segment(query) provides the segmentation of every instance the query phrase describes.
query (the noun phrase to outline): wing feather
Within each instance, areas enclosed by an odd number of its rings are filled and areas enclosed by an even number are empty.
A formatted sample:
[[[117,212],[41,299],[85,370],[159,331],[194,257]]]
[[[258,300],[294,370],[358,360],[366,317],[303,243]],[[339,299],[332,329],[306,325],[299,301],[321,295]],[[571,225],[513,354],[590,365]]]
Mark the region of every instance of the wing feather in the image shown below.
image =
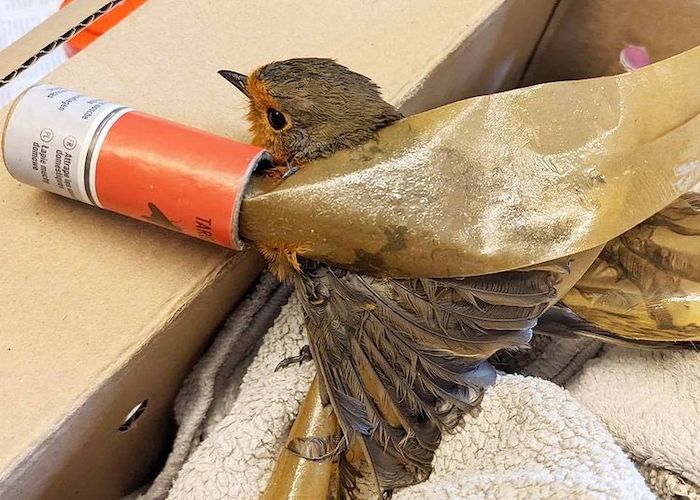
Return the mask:
[[[556,286],[568,269],[566,262],[526,271],[515,271],[473,278],[396,280],[366,276],[311,262],[303,262],[303,273],[295,276],[296,291],[305,311],[311,351],[347,443],[360,439],[377,484],[383,492],[425,480],[430,474],[433,455],[440,442],[442,432],[452,429],[461,422],[461,416],[477,407],[485,388],[495,380],[495,372],[486,360],[497,350],[521,347],[529,341],[537,318],[556,299]]]

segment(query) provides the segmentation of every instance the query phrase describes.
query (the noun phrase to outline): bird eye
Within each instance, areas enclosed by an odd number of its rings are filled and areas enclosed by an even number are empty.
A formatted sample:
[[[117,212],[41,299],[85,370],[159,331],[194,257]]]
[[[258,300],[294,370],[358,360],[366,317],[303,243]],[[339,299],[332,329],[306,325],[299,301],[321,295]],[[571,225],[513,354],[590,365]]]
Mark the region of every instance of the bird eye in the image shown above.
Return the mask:
[[[282,130],[286,126],[287,122],[286,118],[285,118],[284,114],[272,108],[268,108],[267,113],[268,122],[274,130]]]

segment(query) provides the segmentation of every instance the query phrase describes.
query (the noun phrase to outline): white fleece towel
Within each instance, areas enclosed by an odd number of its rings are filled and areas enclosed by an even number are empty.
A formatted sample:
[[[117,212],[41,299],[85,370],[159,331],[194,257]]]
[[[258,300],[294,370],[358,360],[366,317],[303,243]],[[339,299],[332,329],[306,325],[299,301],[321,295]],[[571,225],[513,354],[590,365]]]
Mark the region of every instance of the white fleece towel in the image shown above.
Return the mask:
[[[578,499],[599,498],[634,499],[655,498],[632,463],[616,445],[604,427],[563,389],[542,379],[505,374],[484,396],[481,415],[474,419],[467,418],[466,425],[459,433],[446,436],[436,454],[434,472],[427,482],[402,490],[395,496],[400,499],[453,498],[573,498]]]
[[[602,356],[589,361],[581,372],[567,384],[567,390],[600,418],[622,448],[639,462],[674,472],[700,486],[700,351],[640,351],[608,346]]]
[[[485,395],[481,414],[477,418],[467,417],[461,430],[445,438],[436,455],[434,472],[428,482],[396,492],[397,498],[655,498],[634,466],[595,417],[574,400],[566,391],[551,383],[532,377],[505,375]],[[282,444],[314,374],[312,362],[275,373],[273,368],[284,357],[296,354],[305,343],[301,312],[293,298],[284,308],[248,365],[238,367],[228,382],[228,390],[219,391],[219,400],[209,411],[200,442],[179,471],[166,471],[162,474],[177,475],[167,498],[178,500],[232,498],[240,499],[257,498],[264,489]],[[149,498],[162,496],[152,489]]]

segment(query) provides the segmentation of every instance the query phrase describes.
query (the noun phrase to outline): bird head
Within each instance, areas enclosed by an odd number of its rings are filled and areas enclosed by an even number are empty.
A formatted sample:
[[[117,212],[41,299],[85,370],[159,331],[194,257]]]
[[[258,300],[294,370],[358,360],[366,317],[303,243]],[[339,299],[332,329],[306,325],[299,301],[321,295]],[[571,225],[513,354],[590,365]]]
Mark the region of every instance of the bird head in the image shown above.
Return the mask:
[[[253,143],[268,150],[276,165],[297,166],[314,159],[327,156],[335,151],[355,146],[372,139],[377,130],[401,118],[401,113],[381,98],[379,88],[372,80],[345,67],[330,59],[318,58],[298,58],[271,63],[257,69],[247,76],[230,70],[222,70],[218,73],[232,84],[249,99],[249,108],[247,116],[253,137]]]

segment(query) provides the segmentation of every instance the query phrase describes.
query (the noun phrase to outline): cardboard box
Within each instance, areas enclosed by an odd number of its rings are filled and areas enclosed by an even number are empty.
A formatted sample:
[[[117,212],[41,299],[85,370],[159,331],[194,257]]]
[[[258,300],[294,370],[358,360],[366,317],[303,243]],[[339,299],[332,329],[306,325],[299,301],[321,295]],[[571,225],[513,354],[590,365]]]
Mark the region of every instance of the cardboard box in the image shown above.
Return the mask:
[[[0,167],[0,258],[5,265],[0,277],[0,401],[0,498],[112,498],[127,493],[147,479],[167,443],[170,407],[182,379],[222,317],[261,270],[261,260],[252,252],[233,254],[220,248],[20,185]],[[245,102],[215,71],[226,68],[245,72],[272,60],[298,56],[328,56],[374,79],[383,88],[385,97],[409,114],[469,96],[513,87],[519,80],[556,0],[446,0],[442,2],[341,1],[311,0],[302,4],[269,0],[226,2],[151,1],[47,78],[47,81],[230,137],[246,141]],[[106,0],[78,0],[0,56],[0,71],[11,69]],[[149,405],[128,432],[118,430],[134,405],[147,399]]]
[[[619,60],[620,51],[627,45],[641,46],[647,50],[653,62],[662,60],[690,49],[700,44],[700,3],[694,0],[676,0],[669,2],[662,0],[560,0],[523,80],[523,85],[555,81],[597,77],[622,73],[624,69]]]

